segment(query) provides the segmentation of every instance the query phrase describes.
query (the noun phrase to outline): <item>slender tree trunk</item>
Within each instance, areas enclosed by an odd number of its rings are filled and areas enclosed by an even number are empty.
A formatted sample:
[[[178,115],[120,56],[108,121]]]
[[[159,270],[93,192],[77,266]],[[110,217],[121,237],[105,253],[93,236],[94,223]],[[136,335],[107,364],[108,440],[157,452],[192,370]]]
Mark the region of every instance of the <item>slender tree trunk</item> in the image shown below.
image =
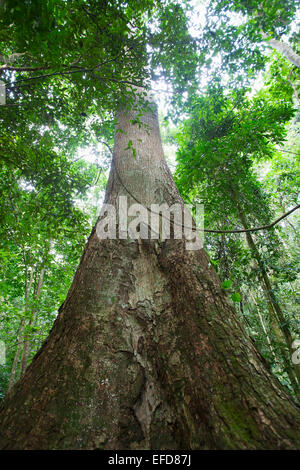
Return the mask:
[[[292,367],[291,359],[293,352],[292,344],[293,342],[292,336],[290,330],[280,306],[273,292],[271,284],[263,262],[258,251],[252,236],[250,232],[246,232],[246,239],[249,247],[258,265],[263,283],[262,287],[265,293],[267,301],[269,305],[269,310],[272,321],[274,331],[277,337],[283,360],[285,364],[286,370],[296,395],[300,402],[300,365],[296,364]],[[241,222],[245,230],[249,228],[245,215],[240,205],[235,190],[231,187],[231,193],[237,207]],[[285,350],[284,341],[286,344],[289,355],[289,358]],[[278,324],[280,332],[277,325]]]
[[[10,392],[15,382],[15,380],[18,364],[19,359],[22,345],[23,344],[24,336],[25,318],[23,317],[20,322],[20,324],[18,334],[18,339],[16,351],[15,351],[13,363],[10,375],[8,387],[8,392]]]
[[[273,348],[272,343],[267,330],[262,314],[261,314],[259,306],[254,296],[251,293],[251,296],[256,307],[256,311],[258,315],[263,331],[266,337],[267,343],[271,354],[274,360],[276,361],[276,356]]]
[[[27,367],[28,362],[28,358],[30,351],[30,339],[31,338],[27,337],[24,342],[24,343],[21,360],[20,369],[21,375],[23,375],[24,374]],[[39,275],[38,283],[34,297],[36,301],[38,300],[42,289],[45,269],[45,267],[43,267],[40,272]],[[35,322],[37,313],[37,309],[35,307],[32,312],[31,317],[28,323],[28,327],[31,327]]]
[[[15,352],[13,363],[11,371],[10,376],[8,387],[8,391],[9,393],[14,384],[17,370],[18,363],[22,346],[24,339],[25,317],[23,317],[20,322],[20,325],[18,335],[18,339],[17,348]],[[32,269],[30,274],[30,278],[28,283],[26,278],[25,295],[25,311],[29,310],[28,309],[28,299],[31,288],[33,281],[33,276],[34,270]]]
[[[72,285],[48,338],[1,408],[0,447],[4,449],[262,449],[297,448],[300,444],[300,410],[265,366],[261,356],[243,329],[238,317],[227,298],[204,250],[187,251],[184,240],[99,239],[94,228],[88,241]],[[133,124],[137,113],[120,111],[117,124],[124,132],[116,132],[113,163],[107,188],[106,202],[118,206],[118,196],[131,194],[129,203],[138,201],[147,206],[152,203],[183,204],[163,156],[156,112],[148,112],[141,118],[146,127]],[[130,140],[136,151],[135,159],[128,145]]]

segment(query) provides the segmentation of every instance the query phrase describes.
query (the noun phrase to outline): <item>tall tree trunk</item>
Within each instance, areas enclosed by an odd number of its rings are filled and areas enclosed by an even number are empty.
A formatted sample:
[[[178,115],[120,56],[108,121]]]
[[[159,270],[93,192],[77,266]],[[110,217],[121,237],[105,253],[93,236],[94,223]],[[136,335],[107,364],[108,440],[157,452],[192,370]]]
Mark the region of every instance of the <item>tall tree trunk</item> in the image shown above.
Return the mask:
[[[1,411],[0,448],[7,449],[227,449],[297,448],[300,444],[300,410],[265,366],[261,357],[242,327],[238,317],[228,300],[204,250],[187,251],[184,240],[99,239],[95,227],[88,241],[72,285],[49,336],[19,382],[6,399]],[[118,125],[123,132],[116,132],[113,161],[105,201],[118,207],[118,196],[130,194],[130,203],[138,200],[145,205],[165,202],[170,205],[182,201],[164,159],[156,112],[148,112],[141,118],[147,129],[136,124],[136,113],[123,110],[118,113]],[[135,159],[129,144],[130,140],[136,151]]]
[[[298,364],[292,365],[291,360],[293,352],[292,344],[293,342],[292,336],[288,325],[286,321],[282,310],[274,294],[266,269],[250,232],[246,232],[246,239],[249,247],[258,265],[263,283],[262,287],[267,299],[269,311],[274,331],[277,337],[282,357],[285,365],[286,371],[290,379],[292,386],[299,401],[300,401],[300,365]],[[238,197],[234,188],[230,186],[231,193],[239,214],[241,222],[246,231],[249,227],[245,215],[238,201]],[[285,345],[289,354],[289,358],[286,352]]]

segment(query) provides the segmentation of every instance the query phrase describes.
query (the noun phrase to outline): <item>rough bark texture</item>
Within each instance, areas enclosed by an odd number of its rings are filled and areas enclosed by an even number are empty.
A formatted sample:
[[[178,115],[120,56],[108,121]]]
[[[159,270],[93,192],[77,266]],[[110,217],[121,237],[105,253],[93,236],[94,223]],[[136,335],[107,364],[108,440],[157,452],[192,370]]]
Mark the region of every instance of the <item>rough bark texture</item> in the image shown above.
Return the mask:
[[[20,368],[20,372],[22,376],[24,374],[27,367],[28,361],[28,357],[30,352],[30,348],[31,344],[29,338],[26,338],[24,342],[23,350],[21,358]],[[45,267],[43,267],[39,273],[38,282],[35,294],[35,299],[36,301],[39,297],[43,286],[43,280],[45,271]],[[32,312],[28,324],[29,328],[35,324],[37,312],[36,307]]]
[[[18,334],[18,341],[17,348],[15,353],[12,367],[8,387],[8,391],[10,392],[14,384],[18,366],[19,358],[24,340],[24,335],[26,316],[25,318],[25,314],[21,319]],[[28,301],[29,295],[33,281],[33,276],[34,272],[32,268],[30,275],[29,282],[27,279],[27,270],[25,276],[25,280],[26,278],[25,285],[25,313],[28,309]]]
[[[66,300],[47,340],[1,407],[0,447],[4,449],[262,449],[298,448],[300,444],[300,411],[266,367],[264,361],[243,329],[225,294],[204,250],[186,251],[184,240],[153,241],[149,240],[100,240],[93,229]],[[129,122],[136,114],[120,112],[119,125],[127,134],[116,132],[114,160],[108,185],[106,201],[117,204],[117,195],[127,195],[124,186],[144,204],[182,202],[164,159],[156,114],[148,112],[142,119],[150,131]],[[136,159],[127,148],[130,139],[137,152]],[[116,168],[123,182],[117,177]]]

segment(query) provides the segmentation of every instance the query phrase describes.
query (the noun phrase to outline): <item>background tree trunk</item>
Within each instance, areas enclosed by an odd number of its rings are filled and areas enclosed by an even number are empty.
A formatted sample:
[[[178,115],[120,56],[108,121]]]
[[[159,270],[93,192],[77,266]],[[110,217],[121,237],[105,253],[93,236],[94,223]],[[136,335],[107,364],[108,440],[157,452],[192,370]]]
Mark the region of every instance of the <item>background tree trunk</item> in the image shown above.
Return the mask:
[[[268,305],[269,312],[275,334],[276,335],[285,367],[295,393],[300,403],[300,391],[299,387],[300,383],[300,364],[292,364],[291,359],[293,352],[292,344],[293,340],[289,326],[284,316],[284,314],[277,300],[262,259],[250,232],[246,232],[246,240],[260,271],[262,283],[262,287],[265,294]],[[249,227],[245,215],[238,202],[238,198],[234,188],[230,186],[231,193],[239,214],[242,225],[246,231]]]
[[[19,382],[7,397],[1,412],[0,445],[3,449],[260,449],[298,448],[300,444],[300,411],[266,367],[262,358],[243,329],[225,294],[204,250],[186,251],[184,240],[99,240],[94,227],[87,244],[72,285],[49,336]],[[148,206],[152,203],[183,203],[164,160],[156,112],[148,112],[141,118],[146,127],[132,124],[137,113],[121,111],[118,116],[118,126],[123,132],[116,132],[113,163],[107,188],[106,202],[118,205],[118,196],[131,194],[129,203],[138,201]],[[136,151],[135,159],[127,145],[130,139]]]
[[[30,354],[30,346],[31,342],[29,337],[27,337],[24,342],[20,366],[20,372],[22,376],[24,374],[27,367],[29,352]],[[43,281],[45,269],[45,267],[42,267],[40,272],[38,276],[38,283],[36,289],[36,291],[34,297],[35,300],[38,300],[39,297],[43,286]],[[29,319],[28,326],[29,327],[33,326],[35,323],[37,313],[37,309],[36,307],[32,310],[31,314],[31,318]]]
[[[20,321],[20,325],[18,335],[18,340],[17,347],[15,353],[12,367],[8,387],[8,392],[10,392],[14,384],[17,371],[19,358],[23,343],[24,339],[24,335],[25,323],[26,319],[25,314],[28,310],[28,300],[31,288],[33,281],[34,268],[32,268],[30,272],[30,277],[28,282],[27,275],[27,269],[25,275],[25,312],[23,316]]]
[[[263,331],[266,337],[267,343],[272,357],[275,362],[276,362],[276,355],[273,348],[272,343],[265,324],[263,317],[260,311],[260,307],[259,307],[258,303],[252,293],[251,295],[252,299],[260,321]]]

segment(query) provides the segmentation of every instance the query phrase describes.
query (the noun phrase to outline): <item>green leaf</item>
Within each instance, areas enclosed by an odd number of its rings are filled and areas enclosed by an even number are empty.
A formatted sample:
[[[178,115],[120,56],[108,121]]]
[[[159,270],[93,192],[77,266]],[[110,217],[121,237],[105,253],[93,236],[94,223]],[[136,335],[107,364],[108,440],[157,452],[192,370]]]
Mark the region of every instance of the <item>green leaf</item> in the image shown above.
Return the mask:
[[[227,281],[222,282],[221,287],[225,289],[227,289],[231,287],[232,283],[232,282],[231,280],[227,280]]]
[[[231,299],[235,302],[240,302],[241,300],[241,295],[238,293],[234,293],[231,295]]]

